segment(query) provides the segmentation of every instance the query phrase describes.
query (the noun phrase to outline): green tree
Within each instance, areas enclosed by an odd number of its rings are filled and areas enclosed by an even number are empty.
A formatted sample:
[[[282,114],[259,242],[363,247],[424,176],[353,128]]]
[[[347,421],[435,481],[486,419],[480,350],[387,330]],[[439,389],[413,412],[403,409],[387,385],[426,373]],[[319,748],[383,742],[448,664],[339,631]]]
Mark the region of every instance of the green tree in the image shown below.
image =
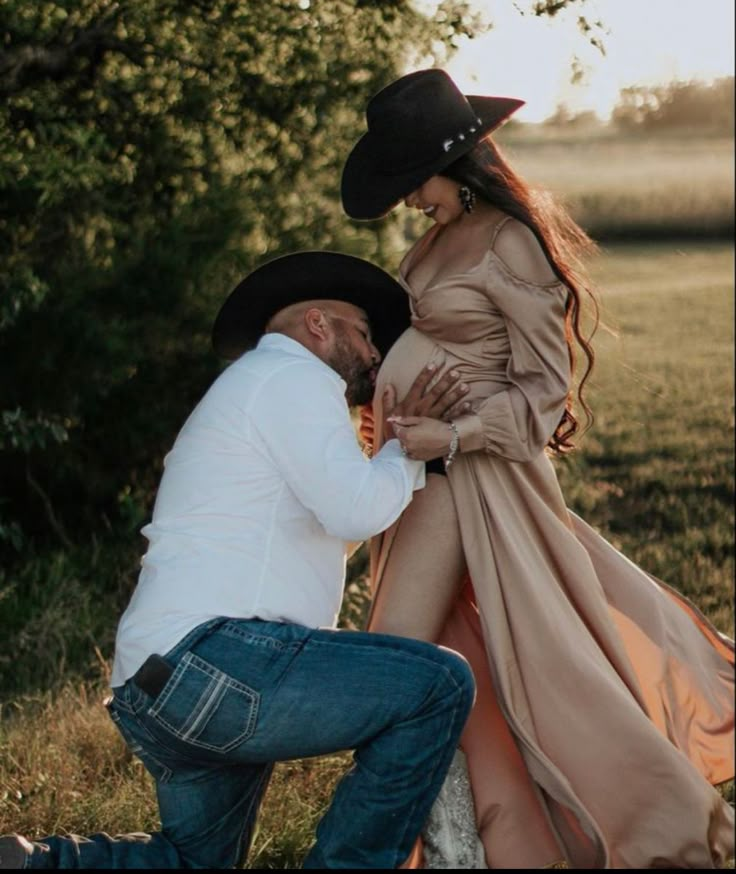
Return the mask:
[[[734,136],[734,77],[722,77],[710,83],[699,81],[676,81],[660,86],[632,86],[621,90],[611,121],[620,128],[649,132],[690,129],[700,134],[707,133]]]
[[[37,653],[33,677],[44,683],[39,654],[58,672],[76,657],[66,649],[72,637],[95,640],[109,610],[116,610],[130,582],[112,558],[115,542],[139,545],[131,535],[149,514],[163,458],[183,420],[221,365],[209,351],[209,329],[222,298],[243,274],[266,259],[300,248],[334,248],[389,263],[400,232],[389,221],[364,227],[345,220],[337,194],[342,162],[364,124],[363,109],[370,95],[408,68],[439,63],[461,35],[472,34],[480,22],[465,0],[444,0],[423,14],[411,0],[28,0],[0,0],[0,433],[0,624],[12,632],[0,647],[0,663],[12,666],[17,687],[23,684],[18,655]],[[533,3],[535,14],[548,14],[585,0]]]
[[[99,526],[100,514],[114,517],[116,500],[148,499],[164,451],[190,405],[216,370],[217,362],[207,355],[209,325],[229,285],[256,262],[296,248],[341,247],[380,256],[380,237],[351,228],[341,215],[337,193],[340,163],[361,124],[360,111],[369,95],[392,78],[414,53],[428,54],[433,39],[449,40],[463,29],[464,3],[443,4],[432,19],[419,15],[408,2],[225,0],[87,0],[26,3],[20,0],[2,5],[4,35],[0,60],[0,255],[4,266],[0,289],[0,467],[6,501],[0,537],[17,544],[21,536],[73,538],[70,531]]]
[[[162,455],[192,403],[217,370],[217,362],[206,353],[211,320],[228,287],[257,262],[297,248],[340,248],[382,261],[393,234],[390,223],[361,228],[344,220],[337,193],[342,162],[363,123],[363,108],[369,96],[412,64],[427,63],[481,26],[468,1],[445,0],[425,15],[409,0],[43,0],[0,0],[0,256],[4,268],[0,277],[0,549],[50,539],[67,542],[123,515],[135,523],[150,502]],[[530,4],[535,15],[551,15],[585,0],[547,0]]]

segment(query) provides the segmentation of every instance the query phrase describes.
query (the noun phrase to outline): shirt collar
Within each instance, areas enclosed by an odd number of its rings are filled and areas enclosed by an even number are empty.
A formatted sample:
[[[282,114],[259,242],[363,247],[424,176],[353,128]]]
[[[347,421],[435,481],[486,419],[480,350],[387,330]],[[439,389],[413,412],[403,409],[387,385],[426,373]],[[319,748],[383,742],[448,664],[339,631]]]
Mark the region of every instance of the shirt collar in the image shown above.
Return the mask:
[[[270,332],[261,337],[256,348],[279,351],[315,362],[325,369],[331,377],[341,385],[343,392],[347,387],[345,380],[332,368],[298,341],[278,332]]]

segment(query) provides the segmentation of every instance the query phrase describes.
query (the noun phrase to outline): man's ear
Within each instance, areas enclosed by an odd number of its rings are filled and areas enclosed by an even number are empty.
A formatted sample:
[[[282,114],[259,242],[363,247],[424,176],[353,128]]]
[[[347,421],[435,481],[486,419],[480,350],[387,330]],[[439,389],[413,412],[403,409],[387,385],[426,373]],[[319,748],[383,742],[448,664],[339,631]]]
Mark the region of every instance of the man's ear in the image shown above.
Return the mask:
[[[305,327],[309,335],[315,339],[323,341],[329,339],[330,333],[330,325],[328,319],[322,310],[317,307],[310,307],[305,312],[303,318]]]

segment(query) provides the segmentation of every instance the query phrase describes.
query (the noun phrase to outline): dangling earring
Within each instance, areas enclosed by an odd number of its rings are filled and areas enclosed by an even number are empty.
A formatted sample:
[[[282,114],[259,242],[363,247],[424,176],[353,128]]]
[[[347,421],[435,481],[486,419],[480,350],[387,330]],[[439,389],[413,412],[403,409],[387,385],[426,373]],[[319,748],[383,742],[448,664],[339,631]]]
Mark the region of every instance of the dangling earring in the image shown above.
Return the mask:
[[[472,213],[477,195],[466,185],[462,185],[458,191],[458,195],[463,208],[466,213]]]

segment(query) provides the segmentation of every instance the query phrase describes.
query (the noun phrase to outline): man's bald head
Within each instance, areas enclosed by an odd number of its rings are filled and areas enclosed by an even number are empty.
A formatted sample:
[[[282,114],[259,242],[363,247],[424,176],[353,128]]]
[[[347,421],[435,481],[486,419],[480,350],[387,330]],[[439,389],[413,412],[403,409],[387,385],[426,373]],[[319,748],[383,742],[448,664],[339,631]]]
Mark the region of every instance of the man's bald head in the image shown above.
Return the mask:
[[[295,303],[278,311],[266,325],[265,333],[281,333],[300,343],[340,374],[347,384],[346,395],[349,404],[360,404],[369,402],[372,397],[377,365],[380,360],[380,354],[372,342],[369,322],[364,310],[346,301],[314,299]]]
[[[310,321],[307,317],[311,310],[315,310],[327,317],[335,317],[361,323],[369,329],[368,319],[364,311],[358,307],[345,301],[316,299],[296,303],[279,310],[268,322],[265,329],[266,334],[276,332],[285,334],[301,341],[301,336],[294,336],[302,333],[305,329],[309,330]]]

